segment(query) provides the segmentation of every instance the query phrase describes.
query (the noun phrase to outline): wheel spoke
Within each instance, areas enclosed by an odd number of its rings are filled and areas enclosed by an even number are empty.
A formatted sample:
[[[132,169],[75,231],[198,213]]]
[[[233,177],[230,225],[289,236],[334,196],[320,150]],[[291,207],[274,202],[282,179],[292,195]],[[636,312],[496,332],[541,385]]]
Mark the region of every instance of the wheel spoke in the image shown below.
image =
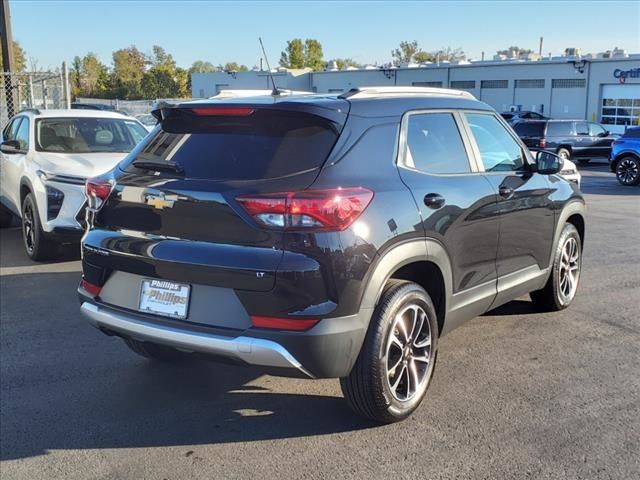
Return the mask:
[[[388,369],[388,377],[391,378],[395,372],[398,366],[401,364],[402,360],[402,356],[400,356],[393,366]]]
[[[404,337],[406,343],[407,340],[408,342],[409,337],[409,333],[407,329],[403,315],[406,312],[401,312],[403,313],[398,314],[396,318],[396,323],[398,326]]]
[[[408,396],[417,391],[419,384],[419,380],[417,368],[413,360],[410,360],[408,364],[407,375],[407,379],[409,380],[408,385]]]
[[[414,362],[418,362],[428,364],[429,362],[429,356],[426,354],[422,356],[414,356],[413,358]]]
[[[397,396],[397,389],[403,377],[404,373],[407,368],[406,365],[403,364],[402,368],[399,373],[395,378],[395,380],[391,388],[393,391]]]
[[[393,345],[394,345],[401,350],[403,350],[404,346],[403,342],[393,333],[392,332],[390,339],[390,346]]]
[[[422,310],[414,309],[413,323],[412,328],[410,335],[410,339],[416,340],[418,337],[423,327],[424,319],[426,315]]]

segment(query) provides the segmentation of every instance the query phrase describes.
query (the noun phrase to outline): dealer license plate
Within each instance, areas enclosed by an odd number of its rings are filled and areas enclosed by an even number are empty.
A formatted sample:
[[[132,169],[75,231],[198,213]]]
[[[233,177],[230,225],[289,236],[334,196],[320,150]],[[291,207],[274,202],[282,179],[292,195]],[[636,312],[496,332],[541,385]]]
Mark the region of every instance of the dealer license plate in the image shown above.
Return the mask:
[[[169,317],[183,319],[187,317],[188,308],[190,293],[190,285],[161,280],[146,279],[142,281],[139,308],[140,311]]]

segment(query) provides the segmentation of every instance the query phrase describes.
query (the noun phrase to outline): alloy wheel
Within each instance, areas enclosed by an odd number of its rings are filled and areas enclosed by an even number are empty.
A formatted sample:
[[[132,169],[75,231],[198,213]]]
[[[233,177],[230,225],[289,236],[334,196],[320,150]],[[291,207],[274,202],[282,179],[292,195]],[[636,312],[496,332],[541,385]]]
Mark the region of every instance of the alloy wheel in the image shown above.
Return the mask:
[[[620,181],[625,185],[632,185],[636,183],[640,174],[637,162],[629,158],[625,158],[620,161],[617,166],[616,171],[617,176]]]
[[[26,248],[29,253],[33,252],[35,246],[34,215],[33,209],[31,204],[27,203],[24,209],[23,218],[23,232]]]
[[[562,249],[562,253],[560,258],[559,281],[559,289],[561,298],[564,304],[570,302],[573,298],[577,289],[580,272],[580,253],[577,240],[573,237],[569,237],[566,241]]]
[[[407,306],[395,316],[387,343],[384,364],[389,388],[396,399],[404,402],[412,399],[426,385],[431,359],[431,346],[432,342],[430,325],[425,311],[420,305],[412,304]]]

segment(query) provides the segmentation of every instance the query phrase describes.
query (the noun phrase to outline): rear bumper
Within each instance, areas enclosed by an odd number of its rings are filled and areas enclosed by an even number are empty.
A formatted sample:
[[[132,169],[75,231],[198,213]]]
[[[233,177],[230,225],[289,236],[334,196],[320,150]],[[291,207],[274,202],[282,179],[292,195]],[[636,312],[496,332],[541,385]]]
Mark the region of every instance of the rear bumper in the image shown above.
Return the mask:
[[[286,332],[252,328],[243,331],[237,336],[222,335],[206,329],[193,327],[183,322],[168,324],[152,316],[111,308],[94,302],[80,292],[81,312],[92,325],[106,333],[161,344],[188,351],[231,359],[241,363],[262,367],[279,375],[312,378],[334,378],[348,375],[358,355],[366,332],[369,316],[365,313],[347,317],[324,319],[307,332]]]

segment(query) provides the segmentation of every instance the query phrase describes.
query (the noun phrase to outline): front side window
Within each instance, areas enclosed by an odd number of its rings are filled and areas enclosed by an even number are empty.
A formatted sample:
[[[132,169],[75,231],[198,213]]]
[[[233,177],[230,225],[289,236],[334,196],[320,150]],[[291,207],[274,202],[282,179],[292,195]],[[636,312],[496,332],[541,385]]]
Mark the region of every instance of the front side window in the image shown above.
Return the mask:
[[[19,126],[19,124],[23,117],[18,117],[10,121],[3,131],[3,141],[15,140],[15,134]]]
[[[596,136],[594,137],[600,136],[604,136],[605,132],[605,129],[598,124],[594,123],[589,123],[589,130],[590,136]]]
[[[20,146],[20,150],[24,151],[28,150],[29,144],[29,122],[28,118],[23,118],[23,119],[18,128],[15,134],[15,140],[19,142]]]
[[[590,133],[589,130],[588,124],[585,122],[576,122],[576,131],[577,135],[582,136],[589,136]]]
[[[475,140],[484,166],[485,171],[492,172],[521,170],[525,163],[523,153],[519,143],[512,137],[506,129],[493,115],[487,114],[478,114],[466,113],[466,117]]]
[[[63,118],[47,118],[39,120],[36,124],[36,147],[38,151],[66,153],[130,152],[138,142],[147,133],[143,127],[136,122],[123,119],[113,118],[67,117]]]
[[[470,173],[470,168],[468,157],[461,136],[454,118],[451,113],[410,114],[407,124],[407,147],[405,160],[406,166],[428,173],[441,174]]]

